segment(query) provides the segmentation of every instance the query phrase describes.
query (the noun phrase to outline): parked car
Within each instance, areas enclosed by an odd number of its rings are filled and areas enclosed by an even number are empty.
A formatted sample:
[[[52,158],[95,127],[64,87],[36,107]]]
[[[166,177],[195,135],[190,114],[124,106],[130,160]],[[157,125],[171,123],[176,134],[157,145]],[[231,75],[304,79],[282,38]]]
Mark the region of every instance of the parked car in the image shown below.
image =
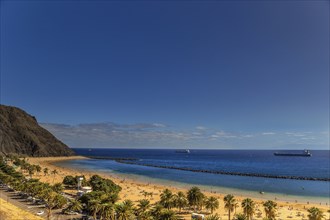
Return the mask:
[[[70,211],[66,213],[69,215],[78,215],[79,213],[78,212]]]
[[[39,215],[39,216],[44,214],[44,211],[42,210],[39,211],[35,214]]]
[[[193,213],[192,212],[191,219],[198,220],[204,220],[205,218],[205,216],[203,214]]]

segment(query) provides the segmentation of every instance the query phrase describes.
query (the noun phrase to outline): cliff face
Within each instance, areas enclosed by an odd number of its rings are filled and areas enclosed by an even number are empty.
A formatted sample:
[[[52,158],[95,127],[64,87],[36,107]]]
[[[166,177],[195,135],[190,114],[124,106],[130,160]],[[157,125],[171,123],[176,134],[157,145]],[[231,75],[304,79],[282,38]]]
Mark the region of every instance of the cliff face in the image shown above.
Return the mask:
[[[17,154],[23,155],[40,157],[53,156],[70,156],[75,154],[70,148],[60,141],[49,132],[38,124],[36,118],[28,114],[24,111],[18,108],[4,105],[0,105],[0,154],[16,153]]]

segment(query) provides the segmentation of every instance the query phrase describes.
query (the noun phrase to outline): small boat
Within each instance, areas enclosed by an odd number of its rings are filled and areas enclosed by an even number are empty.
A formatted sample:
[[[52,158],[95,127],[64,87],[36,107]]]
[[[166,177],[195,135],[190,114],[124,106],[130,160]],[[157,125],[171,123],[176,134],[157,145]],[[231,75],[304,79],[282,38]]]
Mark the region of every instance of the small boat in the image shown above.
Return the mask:
[[[309,150],[305,150],[301,153],[283,153],[275,152],[274,155],[277,156],[300,156],[307,157],[311,157],[312,155]]]
[[[263,195],[265,193],[263,191],[259,191],[259,193]]]
[[[88,149],[88,151],[92,151],[92,149]]]
[[[179,153],[190,153],[190,150],[189,149],[185,149],[183,150],[177,150],[174,152]]]

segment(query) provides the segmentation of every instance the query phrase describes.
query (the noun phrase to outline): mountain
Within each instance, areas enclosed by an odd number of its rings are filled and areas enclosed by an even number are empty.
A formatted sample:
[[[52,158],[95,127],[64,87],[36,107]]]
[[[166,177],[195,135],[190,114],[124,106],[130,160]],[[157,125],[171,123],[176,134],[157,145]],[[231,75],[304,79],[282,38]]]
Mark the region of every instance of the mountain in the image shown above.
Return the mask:
[[[24,111],[18,108],[4,105],[0,105],[0,154],[16,153],[22,155],[39,157],[54,156],[69,156],[74,155],[74,152],[67,146],[55,137],[48,131],[40,126],[39,125],[35,117],[28,114]]]

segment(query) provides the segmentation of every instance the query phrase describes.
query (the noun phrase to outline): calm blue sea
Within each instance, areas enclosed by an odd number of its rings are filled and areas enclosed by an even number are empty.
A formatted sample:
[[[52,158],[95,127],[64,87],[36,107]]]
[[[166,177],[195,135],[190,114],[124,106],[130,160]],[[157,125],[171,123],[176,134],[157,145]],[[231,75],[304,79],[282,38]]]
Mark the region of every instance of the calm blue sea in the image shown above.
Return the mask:
[[[330,178],[330,151],[320,150],[316,151],[312,151],[313,157],[281,157],[273,155],[274,151],[266,150],[191,150],[189,154],[181,153],[177,153],[173,150],[128,149],[92,149],[92,152],[87,149],[74,149],[78,155],[93,156],[107,156],[117,158],[133,158],[138,159],[138,163],[144,164],[157,165],[215,171],[223,171],[260,174],[322,178]],[[233,188],[241,190],[257,192],[261,191],[278,194],[330,198],[330,181],[314,181],[283,179],[277,179],[258,177],[224,175],[205,173],[196,173],[188,171],[177,170],[119,163],[112,160],[100,160],[92,159],[90,160],[79,160],[60,162],[66,166],[73,166],[86,169],[123,174],[132,174],[142,177],[166,180],[189,184],[203,185],[211,187],[218,187]]]

